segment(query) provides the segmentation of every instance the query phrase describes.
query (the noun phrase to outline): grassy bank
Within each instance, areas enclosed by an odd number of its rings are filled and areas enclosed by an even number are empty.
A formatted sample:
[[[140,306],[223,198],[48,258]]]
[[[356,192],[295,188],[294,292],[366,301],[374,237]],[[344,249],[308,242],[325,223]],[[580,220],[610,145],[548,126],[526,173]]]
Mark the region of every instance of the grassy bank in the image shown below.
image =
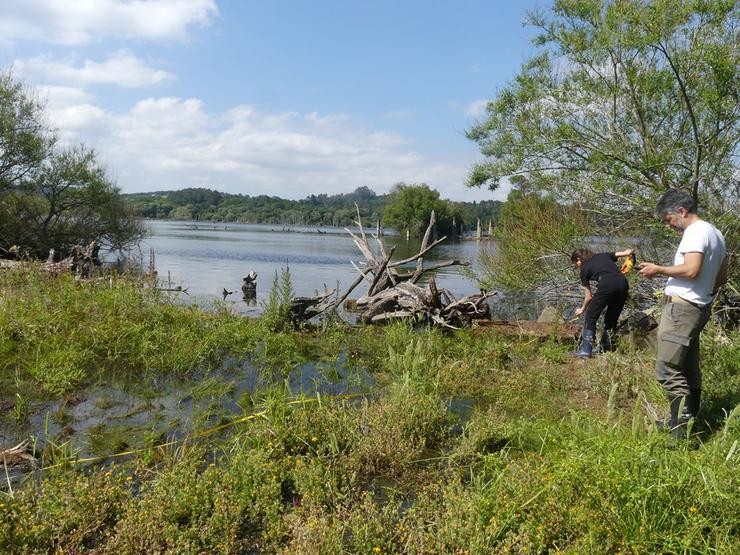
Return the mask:
[[[246,357],[278,378],[304,360],[334,360],[343,352],[348,365],[371,372],[378,385],[365,396],[348,398],[294,397],[280,378],[255,391],[241,413],[225,423],[226,434],[194,436],[100,466],[76,464],[59,452],[41,462],[49,467],[40,478],[0,493],[0,551],[13,553],[42,552],[151,553],[155,552],[274,553],[643,553],[658,552],[737,553],[740,549],[740,446],[740,409],[726,415],[740,400],[740,342],[738,336],[708,329],[703,344],[705,399],[695,440],[673,447],[652,426],[653,411],[663,408],[662,396],[652,377],[652,354],[627,349],[589,361],[573,361],[567,354],[574,346],[473,330],[451,333],[416,331],[402,325],[375,328],[277,332],[263,322],[173,305],[138,283],[120,280],[83,284],[28,271],[0,274],[0,376],[2,391],[29,397],[67,395],[88,384],[117,377],[144,379],[165,374],[206,373],[225,357]]]

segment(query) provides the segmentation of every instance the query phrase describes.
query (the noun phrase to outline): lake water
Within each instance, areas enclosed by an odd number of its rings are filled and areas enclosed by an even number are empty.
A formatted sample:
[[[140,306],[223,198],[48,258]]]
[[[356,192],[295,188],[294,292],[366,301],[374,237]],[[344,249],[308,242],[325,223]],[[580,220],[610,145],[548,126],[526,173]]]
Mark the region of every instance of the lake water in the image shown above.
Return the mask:
[[[267,300],[276,272],[280,275],[282,269],[289,268],[295,296],[311,296],[326,289],[338,288],[341,295],[354,282],[358,274],[352,263],[364,269],[364,258],[348,233],[342,228],[284,228],[274,225],[164,221],[151,220],[146,222],[151,234],[142,244],[142,256],[146,268],[151,247],[154,251],[156,269],[163,287],[182,287],[188,294],[174,293],[185,302],[208,306],[223,301],[237,313],[258,314]],[[474,272],[478,269],[480,250],[492,247],[488,241],[448,241],[436,247],[424,257],[425,267],[449,259],[468,260]],[[461,274],[459,267],[447,267],[435,272],[438,287],[446,289],[458,298],[480,291],[476,281]],[[394,260],[402,260],[418,253],[420,241],[387,234],[382,238],[386,251],[395,246]],[[242,300],[241,286],[243,277],[251,271],[258,273],[256,301],[249,303]],[[349,297],[355,298],[367,292],[368,282],[358,286]],[[223,299],[223,289],[234,292]],[[371,246],[376,248],[375,239],[369,238]]]

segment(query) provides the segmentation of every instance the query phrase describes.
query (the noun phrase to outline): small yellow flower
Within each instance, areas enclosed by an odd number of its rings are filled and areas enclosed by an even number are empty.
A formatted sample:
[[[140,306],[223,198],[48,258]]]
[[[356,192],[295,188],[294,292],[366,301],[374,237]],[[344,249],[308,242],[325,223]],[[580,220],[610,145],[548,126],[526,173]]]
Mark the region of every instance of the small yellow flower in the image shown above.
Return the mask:
[[[311,438],[311,442],[315,442],[314,443],[318,441],[318,438],[315,436],[314,436]]]
[[[694,506],[693,506],[689,508],[690,512],[695,513],[697,510],[698,509]]]
[[[381,552],[381,548],[379,546],[376,546],[372,548],[374,553],[379,553]]]

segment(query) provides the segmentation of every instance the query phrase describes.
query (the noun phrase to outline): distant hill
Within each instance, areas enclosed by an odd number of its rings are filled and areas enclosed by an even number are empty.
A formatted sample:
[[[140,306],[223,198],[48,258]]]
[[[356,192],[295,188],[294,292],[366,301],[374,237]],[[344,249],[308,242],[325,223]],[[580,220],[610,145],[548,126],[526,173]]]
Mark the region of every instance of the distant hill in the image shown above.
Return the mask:
[[[361,216],[368,225],[374,225],[382,216],[390,195],[378,195],[367,187],[359,187],[350,193],[333,195],[312,195],[300,200],[291,200],[265,195],[254,196],[224,193],[204,188],[189,188],[176,191],[162,191],[124,195],[140,216],[152,219],[175,219],[184,220],[316,226],[351,226],[356,217],[355,202],[359,208]],[[463,222],[466,229],[474,229],[479,218],[485,227],[489,221],[496,222],[501,201],[482,201],[478,202],[454,202],[463,216]]]

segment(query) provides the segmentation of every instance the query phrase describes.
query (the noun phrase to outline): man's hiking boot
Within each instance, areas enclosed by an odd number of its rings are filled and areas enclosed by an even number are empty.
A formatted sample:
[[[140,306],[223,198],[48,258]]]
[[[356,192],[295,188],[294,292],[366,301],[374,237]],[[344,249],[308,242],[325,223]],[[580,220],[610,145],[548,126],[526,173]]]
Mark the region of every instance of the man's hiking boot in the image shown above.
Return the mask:
[[[690,399],[691,395],[684,396],[679,396],[671,397],[670,402],[670,415],[668,419],[659,419],[655,421],[656,426],[661,429],[668,430],[670,433],[671,439],[677,442],[683,441],[687,439],[690,423],[695,416],[690,409],[694,400]]]

